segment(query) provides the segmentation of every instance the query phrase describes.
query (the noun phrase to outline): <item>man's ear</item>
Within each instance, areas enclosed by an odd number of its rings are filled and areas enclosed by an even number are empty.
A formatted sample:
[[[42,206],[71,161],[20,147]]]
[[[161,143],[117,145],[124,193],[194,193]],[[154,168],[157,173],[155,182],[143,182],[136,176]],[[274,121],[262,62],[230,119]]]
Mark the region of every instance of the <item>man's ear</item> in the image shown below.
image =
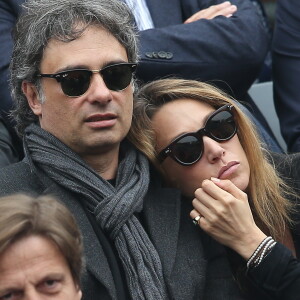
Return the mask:
[[[32,83],[27,81],[23,81],[22,84],[22,90],[26,97],[29,105],[32,110],[34,114],[40,117],[42,116],[42,107],[37,90],[36,86]]]
[[[78,295],[78,300],[82,299],[82,292],[80,288],[78,288],[77,297]]]

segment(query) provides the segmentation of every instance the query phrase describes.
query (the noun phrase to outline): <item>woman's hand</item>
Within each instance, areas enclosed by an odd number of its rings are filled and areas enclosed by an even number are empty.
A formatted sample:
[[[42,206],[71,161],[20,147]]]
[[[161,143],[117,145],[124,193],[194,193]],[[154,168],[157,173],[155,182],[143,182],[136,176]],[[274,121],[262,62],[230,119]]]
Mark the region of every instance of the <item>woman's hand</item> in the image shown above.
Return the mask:
[[[219,242],[231,248],[247,260],[266,236],[257,226],[254,221],[248,201],[248,195],[238,188],[229,180],[220,180],[216,178],[211,178],[211,180],[204,180],[201,187],[195,191],[195,197],[192,203],[194,208],[189,215],[194,218],[200,214],[201,218],[198,223],[201,228]]]

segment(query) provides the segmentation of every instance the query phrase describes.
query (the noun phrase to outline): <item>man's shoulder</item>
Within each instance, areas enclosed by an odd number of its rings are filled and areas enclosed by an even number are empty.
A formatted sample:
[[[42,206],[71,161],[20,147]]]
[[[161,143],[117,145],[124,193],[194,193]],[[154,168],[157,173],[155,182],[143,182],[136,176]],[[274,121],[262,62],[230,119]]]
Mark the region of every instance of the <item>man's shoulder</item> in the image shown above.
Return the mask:
[[[6,195],[14,193],[35,193],[33,194],[39,193],[39,189],[41,191],[40,182],[36,173],[31,170],[29,164],[24,161],[19,162],[5,167],[0,170],[0,196]]]

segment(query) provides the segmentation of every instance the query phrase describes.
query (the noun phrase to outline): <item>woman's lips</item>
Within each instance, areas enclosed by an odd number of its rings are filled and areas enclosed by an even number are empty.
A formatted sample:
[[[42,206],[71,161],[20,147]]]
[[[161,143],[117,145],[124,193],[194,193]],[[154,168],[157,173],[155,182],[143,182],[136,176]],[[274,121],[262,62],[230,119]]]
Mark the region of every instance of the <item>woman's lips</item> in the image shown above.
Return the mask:
[[[229,162],[226,166],[222,167],[220,171],[219,170],[218,178],[221,179],[225,179],[231,176],[236,170],[239,167],[240,163],[236,161],[231,161],[233,162]]]

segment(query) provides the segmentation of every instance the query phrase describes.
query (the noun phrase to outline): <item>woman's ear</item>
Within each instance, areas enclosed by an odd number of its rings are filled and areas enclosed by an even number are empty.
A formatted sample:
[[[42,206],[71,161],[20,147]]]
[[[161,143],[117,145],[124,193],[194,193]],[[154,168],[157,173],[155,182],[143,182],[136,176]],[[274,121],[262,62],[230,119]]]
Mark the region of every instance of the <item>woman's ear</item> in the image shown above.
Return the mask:
[[[41,102],[39,98],[39,94],[38,94],[36,86],[32,83],[27,81],[23,81],[22,84],[22,90],[26,97],[29,105],[32,110],[34,114],[40,117],[42,116],[42,107]]]

